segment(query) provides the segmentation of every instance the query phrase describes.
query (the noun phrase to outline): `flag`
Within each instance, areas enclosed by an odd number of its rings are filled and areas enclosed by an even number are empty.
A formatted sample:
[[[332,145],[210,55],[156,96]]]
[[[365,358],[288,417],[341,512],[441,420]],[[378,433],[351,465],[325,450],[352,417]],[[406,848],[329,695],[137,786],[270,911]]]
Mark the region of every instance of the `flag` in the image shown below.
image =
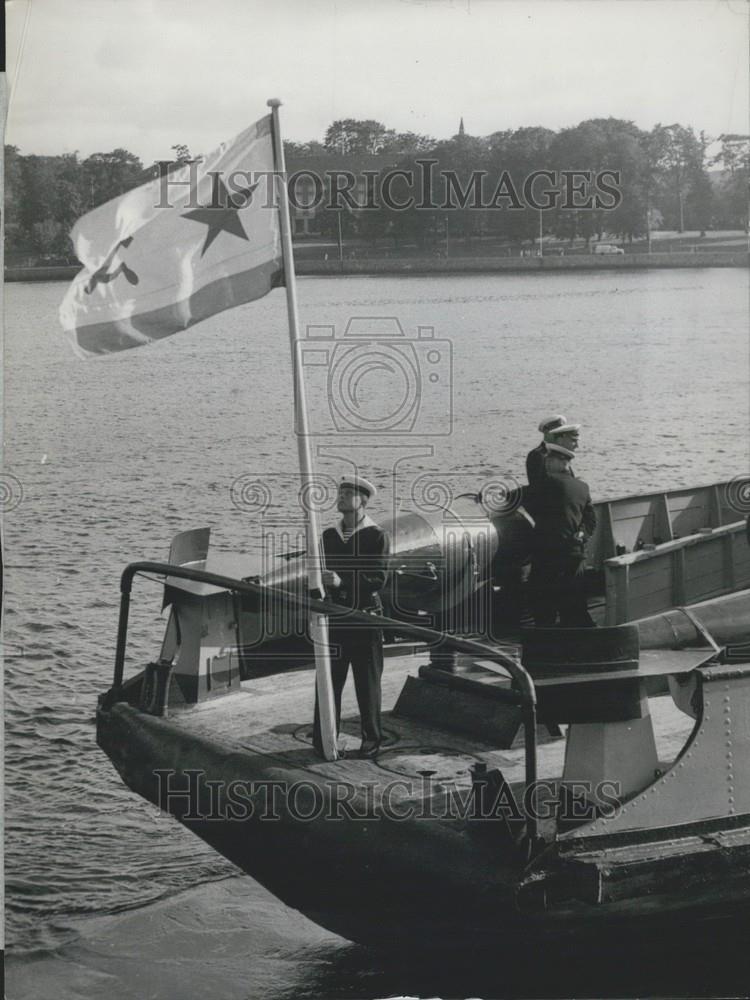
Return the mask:
[[[218,312],[259,298],[284,281],[278,207],[275,194],[272,118],[269,114],[198,163],[185,165],[91,211],[77,222],[71,234],[77,256],[84,266],[74,280],[60,308],[60,320],[77,353],[87,356],[104,354],[143,345],[188,328]]]

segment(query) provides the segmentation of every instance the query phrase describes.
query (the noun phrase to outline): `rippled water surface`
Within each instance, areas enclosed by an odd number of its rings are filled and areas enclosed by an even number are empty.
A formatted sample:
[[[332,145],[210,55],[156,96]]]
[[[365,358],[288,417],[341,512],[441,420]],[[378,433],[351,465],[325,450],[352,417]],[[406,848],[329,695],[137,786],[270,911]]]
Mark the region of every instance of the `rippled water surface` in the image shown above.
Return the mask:
[[[59,284],[13,284],[6,288],[5,465],[10,496],[4,529],[6,564],[7,916],[11,948],[18,952],[56,945],[74,931],[76,915],[114,912],[235,871],[231,865],[124,788],[95,743],[94,704],[111,679],[120,571],[129,560],[165,557],[172,535],[185,528],[211,524],[215,548],[258,551],[258,523],[242,485],[264,475],[277,513],[293,509],[289,478],[296,465],[284,296],[281,291],[155,346],[94,362],[79,362],[58,333],[56,310],[65,288]],[[339,441],[321,467],[335,475],[353,453],[385,489],[376,514],[386,512],[387,472],[399,454],[407,477],[430,471],[459,492],[492,477],[519,478],[540,416],[560,411],[585,425],[577,466],[597,497],[725,479],[748,471],[747,272],[699,269],[692,271],[460,277],[300,279],[302,322],[343,330],[349,317],[396,317],[412,341],[421,325],[452,345],[452,415],[444,397],[430,396],[426,373],[416,432],[393,450],[372,434],[355,451]],[[144,583],[138,593],[131,634],[132,666],[154,655],[162,628],[158,587]],[[374,387],[398,401],[399,385],[367,370],[346,399],[360,400],[366,419]],[[311,391],[314,425],[324,430],[331,420],[326,379],[316,370]],[[435,359],[443,384],[450,374],[448,346],[442,343]]]

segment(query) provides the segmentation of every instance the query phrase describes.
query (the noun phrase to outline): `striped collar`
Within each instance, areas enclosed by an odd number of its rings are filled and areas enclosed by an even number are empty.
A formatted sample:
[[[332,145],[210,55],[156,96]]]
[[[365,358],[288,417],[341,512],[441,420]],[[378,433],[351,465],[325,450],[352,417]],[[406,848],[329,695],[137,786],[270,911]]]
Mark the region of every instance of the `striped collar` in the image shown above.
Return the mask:
[[[365,514],[363,518],[358,523],[350,535],[344,535],[343,524],[343,519],[335,524],[335,529],[342,540],[346,542],[357,532],[363,528],[368,527],[378,527],[369,515]]]

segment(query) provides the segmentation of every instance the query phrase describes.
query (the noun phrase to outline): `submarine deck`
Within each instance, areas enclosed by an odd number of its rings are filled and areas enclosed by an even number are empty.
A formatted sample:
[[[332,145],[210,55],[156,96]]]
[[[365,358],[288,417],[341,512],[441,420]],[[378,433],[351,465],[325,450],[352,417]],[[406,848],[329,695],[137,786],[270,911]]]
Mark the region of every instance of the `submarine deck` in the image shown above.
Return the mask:
[[[394,714],[393,708],[408,676],[416,677],[419,667],[427,661],[427,653],[419,649],[386,657],[382,682],[384,743],[376,760],[364,760],[348,755],[331,762],[320,759],[312,747],[312,719],[314,699],[314,671],[305,669],[243,681],[240,691],[170,714],[170,722],[191,735],[225,745],[229,751],[247,752],[273,758],[275,766],[311,773],[325,780],[380,787],[398,778],[407,779],[410,791],[403,797],[412,802],[429,794],[429,784],[423,780],[426,772],[433,783],[445,782],[459,788],[471,786],[470,766],[480,761],[500,770],[512,788],[522,786],[525,778],[523,731],[522,726],[509,749],[503,749],[496,743]],[[690,736],[696,720],[680,711],[668,694],[648,698],[660,767],[665,770],[675,759]],[[538,725],[538,778],[553,780],[562,775],[566,737],[552,734],[543,723]],[[343,693],[340,745],[349,752],[359,748],[359,720],[353,684],[350,678]]]

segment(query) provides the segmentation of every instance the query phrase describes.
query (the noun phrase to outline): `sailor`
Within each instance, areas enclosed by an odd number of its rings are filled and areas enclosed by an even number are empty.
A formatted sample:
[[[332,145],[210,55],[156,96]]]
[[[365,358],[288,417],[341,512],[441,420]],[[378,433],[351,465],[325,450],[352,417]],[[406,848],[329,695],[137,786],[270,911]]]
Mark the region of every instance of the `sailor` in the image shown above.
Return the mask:
[[[547,449],[553,451],[558,447],[574,453],[578,450],[581,425],[564,421],[562,424],[550,429],[548,433],[548,438]],[[569,474],[573,475],[573,470],[569,466]]]
[[[498,637],[504,634],[506,628],[517,628],[521,623],[524,613],[526,584],[529,574],[529,561],[528,552],[524,554],[522,564],[509,565],[498,549],[498,556],[493,570],[496,583],[500,585],[501,594],[499,602],[493,607],[493,619],[499,628]],[[568,427],[567,419],[562,413],[544,417],[537,426],[543,436],[542,441],[526,455],[526,469],[528,484],[522,491],[522,509],[533,521],[537,499],[537,490],[545,474],[545,460],[549,453],[548,449],[553,440],[553,432],[560,427]]]
[[[543,419],[539,424],[538,429],[544,435],[541,443],[529,452],[526,459],[526,469],[529,486],[533,488],[538,480],[544,474],[544,461],[547,454],[547,444],[553,440],[552,434],[556,429],[567,425],[567,420],[565,416],[558,414]]]
[[[376,494],[376,488],[365,477],[355,475],[343,478],[338,488],[337,509],[343,518],[337,525],[322,532],[322,543],[325,565],[323,581],[328,597],[337,604],[362,612],[382,613],[381,591],[386,581],[389,545],[388,535],[367,515],[367,504]],[[348,623],[345,618],[330,617],[329,624],[332,681],[336,712],[337,734],[340,723],[342,693],[350,664],[354,678],[355,690],[360,713],[362,742],[358,755],[368,759],[377,755],[382,739],[381,714],[381,678],[383,667],[383,639],[381,630]],[[318,706],[316,697],[314,732],[314,746],[322,754]]]
[[[553,626],[559,623],[562,627],[592,627],[594,623],[587,609],[584,554],[586,542],[597,525],[588,485],[573,475],[570,463],[574,456],[574,451],[554,442],[548,443],[543,473],[536,490],[535,519],[530,578],[529,582],[533,617],[538,627]]]

